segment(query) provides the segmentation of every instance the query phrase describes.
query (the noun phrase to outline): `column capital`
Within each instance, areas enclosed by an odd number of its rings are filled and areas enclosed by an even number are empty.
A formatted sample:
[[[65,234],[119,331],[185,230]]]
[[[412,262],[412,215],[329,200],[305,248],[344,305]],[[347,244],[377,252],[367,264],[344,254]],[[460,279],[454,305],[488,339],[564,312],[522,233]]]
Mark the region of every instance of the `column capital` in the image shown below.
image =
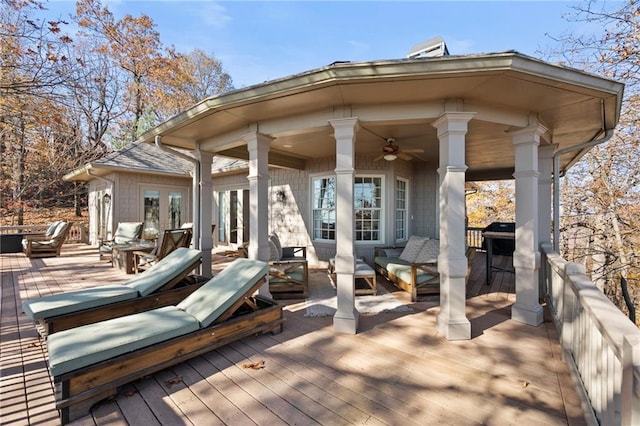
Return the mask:
[[[254,150],[268,150],[272,141],[275,139],[264,134],[257,132],[252,132],[246,134],[242,136],[242,140],[247,144],[247,148],[249,151]]]
[[[431,124],[438,130],[438,134],[445,132],[467,132],[468,128],[468,122],[477,114],[474,112],[445,112]]]
[[[539,145],[541,136],[548,132],[548,128],[538,123],[524,128],[511,131],[509,133],[512,137],[512,143],[515,145],[534,142]]]
[[[346,138],[353,138],[353,135],[358,131],[360,127],[359,120],[357,117],[351,117],[347,118],[342,118],[329,120],[329,122],[334,129],[335,137],[336,141]]]

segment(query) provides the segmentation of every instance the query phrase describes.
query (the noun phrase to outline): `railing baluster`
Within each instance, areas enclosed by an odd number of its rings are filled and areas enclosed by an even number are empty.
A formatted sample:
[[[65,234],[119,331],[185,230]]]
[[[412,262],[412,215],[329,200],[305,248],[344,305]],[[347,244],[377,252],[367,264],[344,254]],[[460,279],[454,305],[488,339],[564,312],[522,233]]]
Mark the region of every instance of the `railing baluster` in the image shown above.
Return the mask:
[[[586,395],[591,404],[592,412],[586,414],[592,419],[588,422],[629,426],[640,424],[640,329],[634,324],[587,278],[581,265],[566,262],[545,243],[541,250],[545,265],[541,270],[543,274],[552,274],[543,278],[551,287],[548,291],[550,310],[554,316],[554,321],[558,329],[563,350],[563,358],[574,372],[573,377],[578,379],[577,387],[580,395]]]

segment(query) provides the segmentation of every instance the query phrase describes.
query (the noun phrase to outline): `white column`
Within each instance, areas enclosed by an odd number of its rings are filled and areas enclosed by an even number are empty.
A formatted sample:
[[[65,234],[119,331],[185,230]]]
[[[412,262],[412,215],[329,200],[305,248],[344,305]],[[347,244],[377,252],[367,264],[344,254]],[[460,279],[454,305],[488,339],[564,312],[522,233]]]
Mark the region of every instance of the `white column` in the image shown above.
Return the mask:
[[[439,190],[440,212],[439,216],[440,244],[440,253],[438,259],[438,270],[440,274],[440,311],[437,318],[437,331],[449,340],[467,340],[471,338],[471,325],[465,314],[466,298],[466,283],[467,261],[465,254],[466,237],[465,222],[465,175],[467,168],[465,161],[465,138],[468,128],[468,123],[476,113],[465,112],[446,112],[432,124],[437,130],[439,142],[439,162],[440,186]]]
[[[545,133],[547,129],[540,125],[533,125],[524,129],[512,132],[512,139],[515,150],[515,165],[516,229],[516,247],[513,257],[513,263],[515,268],[516,290],[516,302],[512,308],[512,319],[534,326],[541,324],[543,319],[543,309],[539,302],[539,280],[540,254],[538,244],[538,232],[539,217],[538,204],[539,190],[538,149],[541,135]]]
[[[213,241],[211,232],[212,216],[212,188],[213,190],[211,175],[213,154],[208,152],[196,151],[196,157],[199,161],[200,172],[199,173],[200,178],[199,189],[200,191],[199,214],[197,215],[199,219],[198,223],[194,223],[194,230],[197,225],[199,232],[193,237],[198,239],[197,247],[202,251],[202,263],[200,267],[200,274],[207,277],[212,277],[212,267],[211,269]],[[196,216],[194,211],[194,217]]]
[[[268,183],[269,179],[268,164],[268,154],[272,138],[262,134],[256,133],[252,133],[242,137],[247,143],[249,155],[249,172],[248,176],[250,192],[249,196],[250,202],[250,229],[248,255],[250,259],[268,261],[270,257],[270,250],[268,242],[268,208],[269,204],[268,195]],[[260,288],[259,293],[264,296],[271,297],[267,283]]]
[[[546,243],[551,245],[551,237],[552,231],[551,227],[552,205],[552,189],[553,155],[558,145],[543,145],[538,148],[538,166],[539,170],[538,189],[538,247]],[[540,274],[539,289],[540,295],[544,295],[546,291],[546,286],[544,282],[544,274]]]
[[[353,334],[357,333],[358,317],[358,312],[355,306],[355,282],[354,278],[355,264],[354,233],[355,226],[353,200],[354,193],[355,163],[355,135],[359,127],[357,118],[330,120],[330,123],[334,129],[336,144],[336,220],[336,245],[335,268],[337,279],[337,311],[334,317],[334,331]]]

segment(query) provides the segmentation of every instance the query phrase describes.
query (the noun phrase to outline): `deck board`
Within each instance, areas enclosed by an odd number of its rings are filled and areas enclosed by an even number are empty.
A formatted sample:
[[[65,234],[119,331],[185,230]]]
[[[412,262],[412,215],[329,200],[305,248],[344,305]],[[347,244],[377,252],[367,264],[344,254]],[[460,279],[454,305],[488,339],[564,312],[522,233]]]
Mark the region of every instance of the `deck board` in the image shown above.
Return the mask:
[[[315,424],[332,425],[519,424],[584,425],[583,411],[566,366],[562,361],[555,327],[547,322],[536,328],[510,320],[510,307],[515,302],[513,273],[494,273],[490,285],[485,285],[484,252],[476,256],[467,289],[467,315],[472,327],[472,340],[449,342],[437,333],[438,296],[427,296],[412,304],[408,294],[397,289],[378,275],[378,282],[414,312],[360,315],[358,335],[334,334],[331,317],[305,318],[305,301],[284,301],[284,330],[281,334],[252,337],[231,344],[122,387],[116,398],[98,403],[89,415],[73,423],[80,425],[148,425],[159,424],[212,425],[254,424],[258,425]],[[22,254],[0,255],[2,274],[0,336],[0,408],[3,425],[59,424],[51,381],[46,365],[46,346],[23,313],[21,300],[64,291],[127,280],[128,276],[98,258],[97,250],[78,244],[68,244],[59,258],[28,259]],[[495,265],[510,268],[512,259],[496,256]],[[243,364],[265,361],[262,369],[245,368]],[[224,267],[224,258],[214,257],[213,270]],[[313,273],[313,279],[328,279],[325,273]]]

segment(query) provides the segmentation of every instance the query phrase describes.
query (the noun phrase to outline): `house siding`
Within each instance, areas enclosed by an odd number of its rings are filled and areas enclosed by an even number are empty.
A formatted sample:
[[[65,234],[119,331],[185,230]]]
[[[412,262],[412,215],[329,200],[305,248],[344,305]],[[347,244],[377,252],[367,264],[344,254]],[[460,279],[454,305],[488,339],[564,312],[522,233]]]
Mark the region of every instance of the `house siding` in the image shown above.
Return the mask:
[[[307,246],[307,258],[312,266],[324,266],[330,257],[335,256],[336,248],[334,242],[314,242],[311,235],[311,177],[319,175],[333,175],[335,168],[335,158],[308,159],[305,170],[282,169],[274,168],[269,169],[269,232],[277,232],[284,246]],[[437,173],[434,166],[417,161],[374,161],[375,156],[357,156],[356,161],[356,174],[384,175],[385,208],[383,241],[372,243],[360,242],[356,244],[356,255],[372,263],[374,255],[374,247],[382,245],[396,245],[395,236],[395,181],[397,176],[409,180],[410,191],[408,233],[435,237],[437,226],[436,214],[437,206]],[[214,177],[213,184],[214,191],[222,191],[249,187],[245,173]],[[279,200],[278,194],[281,190],[284,194],[284,202]]]

